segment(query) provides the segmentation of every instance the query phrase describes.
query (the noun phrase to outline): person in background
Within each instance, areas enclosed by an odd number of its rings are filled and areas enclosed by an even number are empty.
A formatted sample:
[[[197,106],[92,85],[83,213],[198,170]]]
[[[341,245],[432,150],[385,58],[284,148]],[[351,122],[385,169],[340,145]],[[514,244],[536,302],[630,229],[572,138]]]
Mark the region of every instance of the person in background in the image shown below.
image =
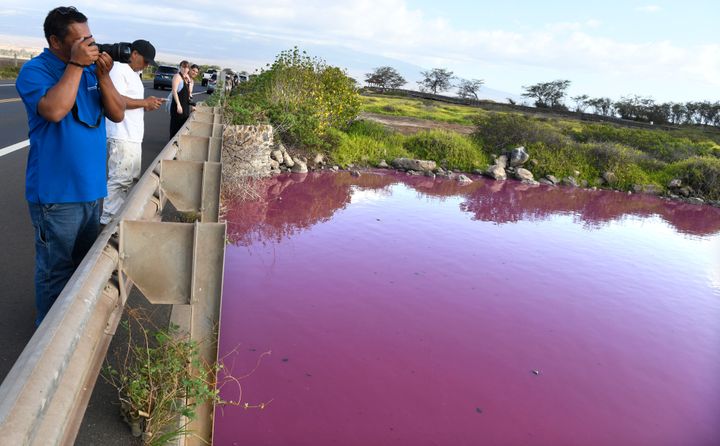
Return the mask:
[[[194,110],[196,103],[193,99],[194,83],[195,78],[199,75],[199,66],[193,63],[190,68],[189,75],[188,74],[189,80],[189,85],[190,83],[189,92],[190,96],[189,103],[191,107],[191,112]]]
[[[107,183],[108,195],[104,202],[100,223],[107,225],[120,209],[134,180],[140,177],[141,169],[142,144],[144,133],[144,112],[157,110],[162,104],[163,99],[151,96],[144,98],[144,87],[140,75],[149,64],[156,65],[154,60],[156,51],[153,45],[145,40],[137,40],[132,43],[129,63],[115,63],[110,73],[110,77],[119,93],[125,98],[127,110],[123,121],[117,124],[109,120],[106,122],[107,136],[107,151],[108,161],[107,165],[108,179]]]
[[[189,116],[190,110],[190,105],[189,76],[188,76],[190,65],[188,61],[183,60],[180,64],[178,73],[176,73],[172,79],[170,113],[171,117],[170,122],[170,139],[172,139],[186,121]]]
[[[38,56],[24,64],[16,81],[16,88],[27,112],[30,144],[26,172],[26,197],[35,234],[35,296],[37,312],[35,323],[38,327],[98,236],[101,199],[106,196],[106,140],[105,117],[116,123],[124,119],[125,101],[115,88],[109,74],[113,66],[112,58],[96,46],[85,15],[73,7],[57,7],[49,12],[44,21],[44,34],[49,46]]]

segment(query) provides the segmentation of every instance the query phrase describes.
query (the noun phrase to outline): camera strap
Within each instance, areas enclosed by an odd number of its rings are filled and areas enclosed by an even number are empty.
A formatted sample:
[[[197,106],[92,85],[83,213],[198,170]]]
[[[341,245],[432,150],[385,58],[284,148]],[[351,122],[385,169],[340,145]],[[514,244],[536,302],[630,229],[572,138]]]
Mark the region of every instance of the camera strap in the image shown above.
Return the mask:
[[[77,102],[75,102],[72,109],[72,115],[74,119],[83,125],[88,128],[98,128],[102,121],[104,114],[104,110],[102,106],[101,106],[99,115],[95,123],[96,124],[89,124],[85,122],[79,118]]]

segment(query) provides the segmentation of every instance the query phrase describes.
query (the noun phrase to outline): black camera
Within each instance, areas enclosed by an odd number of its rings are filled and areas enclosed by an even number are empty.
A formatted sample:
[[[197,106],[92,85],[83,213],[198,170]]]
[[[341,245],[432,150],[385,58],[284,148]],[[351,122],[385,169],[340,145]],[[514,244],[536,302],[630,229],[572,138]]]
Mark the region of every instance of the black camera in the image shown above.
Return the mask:
[[[118,42],[120,43],[108,44],[104,44],[94,43],[98,48],[100,52],[104,52],[108,53],[115,62],[126,63],[130,63],[130,57],[132,52],[131,43],[125,42]]]

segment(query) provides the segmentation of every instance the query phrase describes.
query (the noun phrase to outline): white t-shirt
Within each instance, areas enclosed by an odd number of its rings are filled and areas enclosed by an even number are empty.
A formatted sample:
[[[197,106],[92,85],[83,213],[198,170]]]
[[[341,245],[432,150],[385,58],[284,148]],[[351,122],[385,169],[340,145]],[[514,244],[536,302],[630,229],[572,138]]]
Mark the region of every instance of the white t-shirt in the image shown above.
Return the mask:
[[[144,135],[144,108],[138,108],[136,109],[126,109],[123,122],[115,123],[107,119],[106,122],[106,133],[108,138],[123,140],[133,142],[141,143]],[[115,62],[109,74],[114,85],[120,95],[133,99],[144,99],[144,86],[140,77],[140,72],[134,72],[128,64]]]

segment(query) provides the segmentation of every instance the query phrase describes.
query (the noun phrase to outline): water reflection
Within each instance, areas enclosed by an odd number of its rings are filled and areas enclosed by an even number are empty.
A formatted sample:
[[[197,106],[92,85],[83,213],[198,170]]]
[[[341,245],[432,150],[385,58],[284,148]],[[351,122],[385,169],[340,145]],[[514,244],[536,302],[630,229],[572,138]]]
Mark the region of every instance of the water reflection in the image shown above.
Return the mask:
[[[279,240],[331,218],[335,212],[346,207],[357,190],[379,191],[388,195],[392,184],[402,183],[424,195],[441,199],[449,197],[463,197],[460,207],[463,211],[473,214],[474,219],[502,224],[528,220],[543,220],[558,214],[572,215],[589,227],[600,227],[628,216],[647,217],[657,215],[681,233],[699,236],[710,235],[720,232],[720,209],[668,201],[645,195],[631,195],[615,192],[524,185],[513,181],[499,182],[480,179],[469,185],[461,185],[455,181],[412,176],[383,171],[364,174],[356,178],[347,173],[318,173],[283,175],[257,181],[251,184],[258,199],[226,202],[229,239],[234,243],[246,245],[256,238],[263,240]]]

